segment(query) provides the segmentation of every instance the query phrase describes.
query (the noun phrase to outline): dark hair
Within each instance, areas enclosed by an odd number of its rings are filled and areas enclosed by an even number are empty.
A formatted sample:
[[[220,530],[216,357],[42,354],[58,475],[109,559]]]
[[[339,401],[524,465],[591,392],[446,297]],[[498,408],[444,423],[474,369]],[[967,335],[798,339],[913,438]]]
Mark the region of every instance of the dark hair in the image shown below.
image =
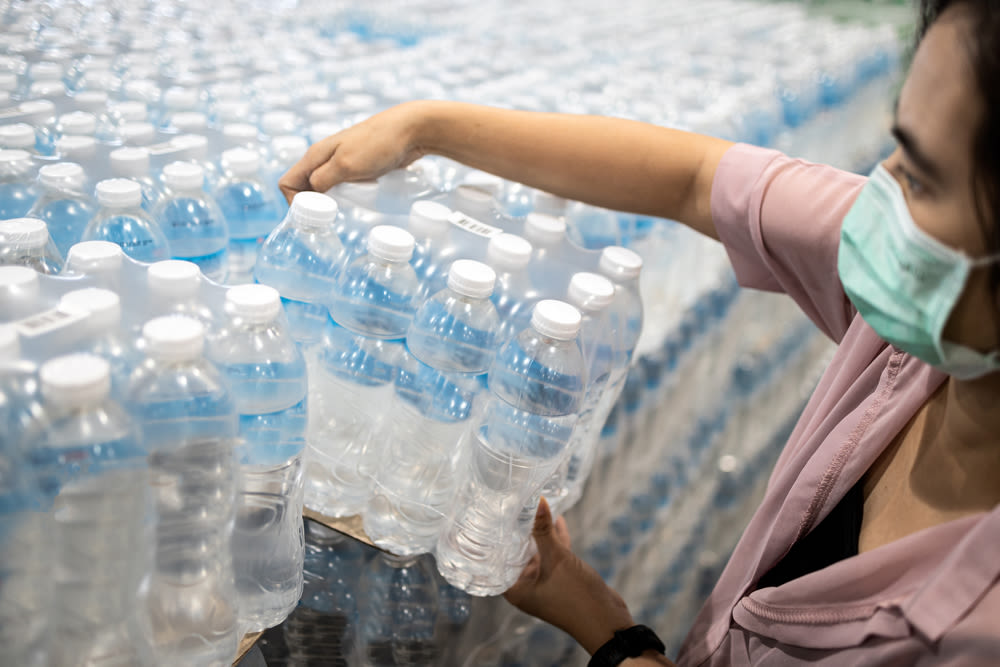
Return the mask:
[[[957,6],[964,14],[969,39],[966,43],[973,71],[983,103],[984,113],[980,126],[973,135],[973,190],[979,222],[983,226],[990,254],[1000,253],[1000,3],[995,0],[920,0],[920,21],[917,37],[919,42],[933,22],[947,9]],[[995,265],[991,275],[991,286],[994,292],[1000,288],[1000,266]]]

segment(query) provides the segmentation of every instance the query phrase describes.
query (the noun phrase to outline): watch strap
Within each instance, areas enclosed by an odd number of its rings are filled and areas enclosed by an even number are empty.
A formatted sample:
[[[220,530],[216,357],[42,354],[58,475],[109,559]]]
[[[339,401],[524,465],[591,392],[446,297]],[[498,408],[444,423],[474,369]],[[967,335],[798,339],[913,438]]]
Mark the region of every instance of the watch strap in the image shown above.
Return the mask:
[[[665,654],[665,647],[654,631],[644,625],[636,625],[629,628],[615,632],[613,638],[600,647],[592,656],[587,667],[616,667],[626,659],[638,657],[648,650],[654,650],[661,654]]]

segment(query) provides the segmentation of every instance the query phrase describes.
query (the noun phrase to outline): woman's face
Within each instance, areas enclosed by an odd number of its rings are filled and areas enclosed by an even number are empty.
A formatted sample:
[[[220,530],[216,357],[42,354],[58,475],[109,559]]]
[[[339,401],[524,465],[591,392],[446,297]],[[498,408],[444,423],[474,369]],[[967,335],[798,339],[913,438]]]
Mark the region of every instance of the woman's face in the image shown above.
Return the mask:
[[[976,132],[984,112],[971,65],[966,20],[959,7],[947,11],[931,26],[918,48],[897,105],[894,130],[899,146],[884,164],[902,187],[911,214],[916,224],[933,237],[973,258],[989,255],[984,225],[978,220],[972,177],[973,173],[972,152]],[[989,288],[990,267],[973,268],[965,289],[945,327],[943,338],[985,352],[1000,348],[1000,296]]]

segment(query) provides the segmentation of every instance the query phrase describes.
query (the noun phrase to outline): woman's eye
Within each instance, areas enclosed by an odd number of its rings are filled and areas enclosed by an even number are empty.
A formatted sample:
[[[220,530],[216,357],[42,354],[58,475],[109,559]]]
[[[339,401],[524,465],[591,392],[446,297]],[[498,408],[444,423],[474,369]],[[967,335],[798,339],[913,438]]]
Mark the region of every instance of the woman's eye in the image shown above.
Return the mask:
[[[923,186],[920,181],[915,178],[911,173],[904,169],[901,169],[901,174],[906,183],[909,190],[915,194],[919,194],[923,192]]]

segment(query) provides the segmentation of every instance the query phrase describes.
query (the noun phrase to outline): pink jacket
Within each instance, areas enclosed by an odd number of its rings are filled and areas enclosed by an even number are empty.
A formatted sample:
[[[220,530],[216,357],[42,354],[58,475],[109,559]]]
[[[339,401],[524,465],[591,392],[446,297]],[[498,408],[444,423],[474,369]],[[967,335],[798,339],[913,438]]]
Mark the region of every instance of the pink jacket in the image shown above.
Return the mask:
[[[1000,508],[935,526],[778,586],[755,590],[755,582],[779,560],[797,540],[818,524],[867,470],[946,376],[882,341],[857,314],[842,290],[836,267],[841,221],[866,181],[864,177],[786,157],[774,151],[737,144],[723,157],[714,180],[711,203],[714,221],[742,286],[787,293],[839,348],[804,411],[773,472],[765,496],[684,643],[678,661],[679,665],[1000,665]]]

